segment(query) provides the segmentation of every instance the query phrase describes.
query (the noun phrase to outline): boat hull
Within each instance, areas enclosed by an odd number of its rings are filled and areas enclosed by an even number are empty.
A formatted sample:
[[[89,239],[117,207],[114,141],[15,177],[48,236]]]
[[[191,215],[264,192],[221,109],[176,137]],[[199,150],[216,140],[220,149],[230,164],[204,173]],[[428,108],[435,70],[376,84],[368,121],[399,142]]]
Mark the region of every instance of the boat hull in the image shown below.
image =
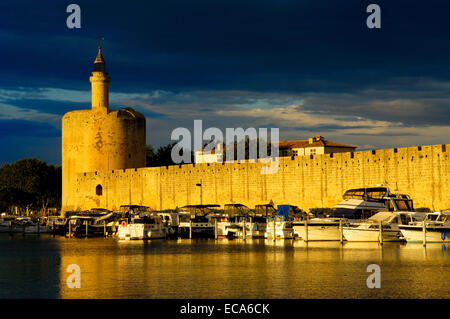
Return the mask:
[[[136,240],[157,239],[161,239],[166,238],[166,234],[163,228],[156,226],[148,226],[144,224],[129,224],[125,226],[119,225],[117,236],[120,240]]]
[[[348,241],[371,242],[380,242],[380,233],[378,229],[364,229],[352,228],[344,227],[343,232],[344,238]],[[400,230],[383,230],[382,234],[383,238],[383,242],[398,242],[405,241]]]
[[[339,226],[339,224],[308,224],[308,241],[339,241],[341,237]],[[304,224],[302,225],[293,225],[294,234],[300,238],[305,239],[306,237],[306,229]]]
[[[266,227],[266,232],[265,230],[264,238],[269,239],[293,239],[294,237],[294,230],[292,227],[286,226],[285,222],[276,222],[276,223],[275,227],[273,227],[273,223],[268,223]],[[274,228],[275,228],[275,232],[274,233]]]
[[[24,230],[24,233],[29,234],[35,234],[46,233],[50,233],[50,228],[44,225],[28,225],[30,226],[26,226]]]
[[[427,227],[426,232],[426,242],[431,243],[450,243],[450,227]],[[401,229],[403,235],[408,242],[423,242],[424,236],[422,227],[418,226],[414,227],[403,226]]]
[[[180,226],[178,230],[179,230],[178,236],[182,238],[189,238],[190,234],[193,238],[214,238],[215,234],[214,231],[214,227],[197,227],[193,226],[192,229],[191,233],[189,227],[186,227]]]

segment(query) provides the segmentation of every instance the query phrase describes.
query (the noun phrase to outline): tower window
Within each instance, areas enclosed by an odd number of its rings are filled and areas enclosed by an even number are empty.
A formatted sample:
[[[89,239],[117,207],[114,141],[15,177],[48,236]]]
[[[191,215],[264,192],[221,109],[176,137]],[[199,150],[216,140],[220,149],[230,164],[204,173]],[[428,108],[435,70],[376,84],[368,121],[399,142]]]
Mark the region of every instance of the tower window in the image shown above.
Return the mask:
[[[97,185],[96,188],[96,195],[101,196],[102,196],[102,190],[103,192],[102,187],[101,185]]]

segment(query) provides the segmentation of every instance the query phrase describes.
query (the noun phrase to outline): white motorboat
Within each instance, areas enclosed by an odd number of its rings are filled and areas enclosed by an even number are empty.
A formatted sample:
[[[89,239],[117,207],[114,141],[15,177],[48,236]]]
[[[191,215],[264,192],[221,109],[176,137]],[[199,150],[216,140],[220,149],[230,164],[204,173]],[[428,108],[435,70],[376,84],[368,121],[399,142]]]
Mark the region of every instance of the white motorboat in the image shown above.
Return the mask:
[[[262,217],[257,216],[253,216],[243,215],[245,216],[223,217],[219,218],[217,223],[218,231],[218,237],[229,238],[264,238],[266,230],[266,219]]]
[[[213,217],[218,214],[214,210],[221,205],[187,205],[181,208],[183,209],[178,214],[179,221],[178,224],[178,236],[184,238],[215,238],[215,227]]]
[[[284,217],[278,217],[268,217],[267,220],[265,235],[265,238],[270,239],[294,239],[294,232],[292,222],[288,220],[284,219]]]
[[[340,222],[341,218],[311,218],[306,221],[305,218],[302,220],[294,220],[293,223],[294,235],[300,238],[306,239],[306,228],[308,231],[308,236],[307,234],[308,241],[336,241],[340,240],[341,233],[340,228]],[[307,225],[304,223],[307,222]],[[344,221],[341,222],[344,223]]]
[[[157,215],[160,216],[167,230],[168,236],[171,237],[176,236],[178,232],[179,222],[179,214],[175,211],[160,211],[162,212],[157,212]]]
[[[399,227],[401,230],[403,235],[408,242],[423,242],[425,236],[425,241],[429,243],[446,243],[450,242],[450,212],[433,212],[431,213],[427,213],[423,221],[413,221],[406,225],[400,225]],[[424,223],[425,225],[425,231],[424,228]]]
[[[343,201],[334,206],[331,214],[324,218],[304,216],[301,220],[295,220],[293,221],[295,235],[304,239],[306,238],[306,233],[305,218],[308,218],[307,224],[308,232],[308,241],[337,241],[341,239],[341,225],[356,223],[360,222],[382,211],[409,211],[413,210],[413,201],[406,195],[391,194],[389,187],[379,186],[377,187],[351,189],[346,191],[343,196]]]
[[[296,206],[286,205],[277,205],[277,214],[273,216],[267,217],[266,229],[265,234],[265,238],[270,239],[278,239],[276,238],[285,239],[294,239],[294,232],[292,220],[294,212],[300,211]]]
[[[118,228],[117,235],[118,239],[123,240],[136,240],[155,239],[159,239],[166,238],[167,232],[163,222],[160,216],[154,215],[136,215],[127,220],[125,219],[121,220]]]
[[[10,233],[12,230],[12,222],[10,221],[1,221],[0,224],[0,233]]]
[[[265,217],[256,214],[250,210],[247,206],[240,204],[226,204],[224,207],[224,215],[216,217],[217,223],[217,236],[224,238],[264,238],[265,234],[266,221]]]
[[[0,233],[10,233],[14,231],[14,221],[16,217],[14,216],[5,216],[6,214],[5,212],[0,219]]]
[[[343,236],[348,241],[379,242],[381,237],[383,242],[386,241],[405,241],[399,226],[401,223],[400,215],[390,212],[384,211],[386,212],[379,212],[368,219],[364,222],[350,226],[345,226],[343,229]]]
[[[51,231],[50,227],[49,227],[46,225],[42,224],[38,221],[36,222],[25,226],[24,231],[25,234],[33,234],[50,233]]]

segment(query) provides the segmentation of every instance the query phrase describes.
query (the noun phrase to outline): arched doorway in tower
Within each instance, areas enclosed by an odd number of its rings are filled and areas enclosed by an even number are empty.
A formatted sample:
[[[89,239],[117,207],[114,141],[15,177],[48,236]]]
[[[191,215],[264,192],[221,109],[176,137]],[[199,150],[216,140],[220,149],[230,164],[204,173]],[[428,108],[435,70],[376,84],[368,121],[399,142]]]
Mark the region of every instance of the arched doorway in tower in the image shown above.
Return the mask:
[[[102,184],[101,186],[100,184],[96,186],[96,195],[101,196],[102,196],[103,192]]]

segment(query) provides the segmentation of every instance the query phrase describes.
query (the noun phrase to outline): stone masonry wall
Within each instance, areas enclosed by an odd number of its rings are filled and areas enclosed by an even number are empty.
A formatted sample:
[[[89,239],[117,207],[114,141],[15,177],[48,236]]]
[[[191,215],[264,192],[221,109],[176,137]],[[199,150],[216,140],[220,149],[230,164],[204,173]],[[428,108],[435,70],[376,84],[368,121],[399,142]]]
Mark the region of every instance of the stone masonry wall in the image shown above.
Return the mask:
[[[132,169],[97,172],[78,173],[73,196],[76,202],[73,206],[80,210],[98,207],[116,209],[121,205],[133,204],[150,206],[154,209],[168,209],[191,204],[200,204],[200,187],[195,185],[201,181],[203,185],[202,190],[203,204],[213,204],[242,203],[252,208],[257,204],[267,203],[271,200],[276,204],[292,204],[306,210],[315,207],[331,207],[341,201],[343,193],[349,188],[368,187],[384,184],[395,191],[397,186],[400,193],[410,194],[416,207],[428,207],[434,210],[450,209],[450,144],[379,150],[280,158],[280,165],[277,173],[266,175],[260,173],[261,163],[220,163]],[[97,184],[103,187],[103,194],[99,197],[95,192]]]

